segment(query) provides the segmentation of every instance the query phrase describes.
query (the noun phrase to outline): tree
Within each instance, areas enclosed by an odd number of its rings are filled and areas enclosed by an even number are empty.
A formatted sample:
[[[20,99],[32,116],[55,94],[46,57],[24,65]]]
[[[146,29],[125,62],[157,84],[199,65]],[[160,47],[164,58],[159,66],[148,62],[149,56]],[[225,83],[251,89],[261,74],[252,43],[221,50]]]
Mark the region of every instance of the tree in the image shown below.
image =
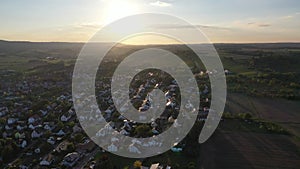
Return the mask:
[[[73,127],[75,126],[75,124],[72,120],[71,122],[67,123],[68,126]]]
[[[196,164],[193,162],[189,162],[187,166],[187,169],[196,169]]]
[[[151,132],[152,130],[150,126],[145,124],[141,125],[140,124],[137,128],[136,126],[135,133],[137,136],[138,137],[146,137],[151,136],[152,133]]]
[[[74,151],[75,149],[75,145],[72,143],[71,143],[67,145],[67,151],[70,152]]]
[[[52,134],[53,133],[49,130],[47,130],[44,135],[45,138],[49,138]]]
[[[186,156],[190,157],[194,157],[198,155],[199,155],[200,144],[198,142],[199,137],[201,129],[203,125],[201,123],[197,122],[196,122],[193,127],[188,134],[184,140],[186,144],[187,145],[183,148],[183,152]]]
[[[99,160],[100,161],[97,161],[95,165],[95,169],[113,169],[113,167],[112,163],[107,155],[103,155]]]
[[[136,161],[135,161],[133,165],[135,169],[140,169],[142,166],[142,162],[138,160]]]
[[[15,155],[15,153],[13,147],[10,145],[6,145],[8,146],[5,146],[1,153],[2,158],[3,156],[3,161],[6,162],[8,162],[12,160]]]
[[[74,136],[74,140],[76,143],[80,143],[84,137],[84,135],[80,133],[79,133]]]

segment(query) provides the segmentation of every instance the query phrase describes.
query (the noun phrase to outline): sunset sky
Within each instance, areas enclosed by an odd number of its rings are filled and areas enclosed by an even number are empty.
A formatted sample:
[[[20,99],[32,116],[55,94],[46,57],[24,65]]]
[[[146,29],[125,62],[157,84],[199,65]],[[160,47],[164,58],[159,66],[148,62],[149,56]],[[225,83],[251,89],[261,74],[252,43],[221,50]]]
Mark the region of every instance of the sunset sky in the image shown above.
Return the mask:
[[[0,39],[7,40],[40,41],[86,42],[103,26],[115,20],[129,15],[149,12],[170,14],[184,19],[200,28],[208,37],[213,42],[217,43],[222,42],[226,43],[231,42],[237,43],[250,42],[300,42],[300,0],[159,0],[161,1],[153,0],[25,0],[21,1],[1,0],[0,7],[0,18],[1,22],[0,33]],[[184,27],[175,27],[172,29],[189,29]]]

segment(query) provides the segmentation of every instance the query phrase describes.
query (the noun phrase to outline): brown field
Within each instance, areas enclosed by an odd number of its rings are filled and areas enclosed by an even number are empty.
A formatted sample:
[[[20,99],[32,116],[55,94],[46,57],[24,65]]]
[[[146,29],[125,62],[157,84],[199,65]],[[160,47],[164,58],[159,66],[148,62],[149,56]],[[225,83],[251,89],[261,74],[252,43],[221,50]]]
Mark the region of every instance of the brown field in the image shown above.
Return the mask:
[[[202,168],[241,169],[248,169],[252,168],[259,169],[275,168],[278,169],[295,169],[300,168],[300,162],[299,149],[291,140],[290,136],[283,135],[279,135],[256,133],[251,133],[232,131],[226,131],[218,130],[206,143],[202,144],[201,149],[201,158]]]
[[[298,137],[300,136],[300,101],[294,101],[283,99],[273,98],[262,98],[252,97],[241,94],[229,93],[227,96],[227,101],[226,105],[225,112],[242,113],[251,113],[254,117],[269,121],[280,124],[282,126]]]

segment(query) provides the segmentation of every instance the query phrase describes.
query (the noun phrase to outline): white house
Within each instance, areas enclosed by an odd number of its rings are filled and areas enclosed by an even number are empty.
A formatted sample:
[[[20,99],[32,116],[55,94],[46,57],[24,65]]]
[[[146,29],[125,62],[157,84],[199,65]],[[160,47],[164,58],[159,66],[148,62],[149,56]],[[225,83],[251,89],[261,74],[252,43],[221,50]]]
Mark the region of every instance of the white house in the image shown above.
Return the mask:
[[[47,140],[48,143],[52,145],[56,144],[55,143],[55,138],[53,137],[49,137]]]
[[[42,160],[39,164],[39,165],[44,166],[49,166],[50,164],[50,162],[46,160]]]
[[[0,117],[7,115],[6,114],[6,112],[4,111],[0,111]]]
[[[54,162],[54,160],[53,155],[50,154],[48,155],[41,161],[40,161],[39,165],[43,166],[47,166],[52,165],[50,164]]]
[[[13,126],[9,125],[5,125],[5,130],[12,130],[13,128]]]
[[[19,169],[28,169],[30,168],[25,165],[21,165],[20,164]]]
[[[0,110],[0,117],[1,117],[7,114],[8,112],[8,108],[6,107],[1,107]]]
[[[55,127],[56,126],[52,126],[49,124],[45,124],[44,127],[45,130],[48,130],[52,131]]]
[[[41,118],[36,114],[28,118],[28,123],[31,124],[39,120]]]
[[[25,148],[27,145],[27,141],[25,140],[24,139],[20,145],[21,148]]]
[[[33,130],[37,127],[32,124],[31,124],[27,127]]]
[[[126,136],[130,134],[129,132],[128,132],[124,129],[123,128],[120,132],[120,134],[125,135]]]
[[[40,110],[41,114],[44,116],[46,116],[48,113],[48,111],[46,110]]]
[[[118,150],[118,149],[112,142],[112,144],[108,146],[108,151],[113,152],[119,151]]]
[[[66,134],[62,129],[60,130],[55,134],[59,136],[64,136]]]
[[[140,150],[135,146],[133,145],[135,144],[130,144],[128,148],[129,152],[134,153],[141,154]]]
[[[82,128],[77,125],[76,125],[71,129],[73,129],[73,133],[77,133],[82,131]]]
[[[9,125],[13,124],[18,120],[14,118],[9,118],[7,121],[8,126]]]
[[[70,120],[71,119],[71,115],[70,114],[66,115],[64,115],[66,114],[62,115],[60,119],[62,122],[66,122]]]
[[[150,167],[150,169],[159,169],[159,163],[155,164],[152,164]]]
[[[31,134],[31,138],[39,138],[42,134],[37,132],[35,129]]]
[[[28,127],[25,125],[19,125],[21,124],[17,125],[17,130],[20,131]]]
[[[62,164],[69,167],[73,167],[79,159],[80,157],[80,155],[76,152],[72,152],[74,153],[70,153],[65,156],[63,160]]]

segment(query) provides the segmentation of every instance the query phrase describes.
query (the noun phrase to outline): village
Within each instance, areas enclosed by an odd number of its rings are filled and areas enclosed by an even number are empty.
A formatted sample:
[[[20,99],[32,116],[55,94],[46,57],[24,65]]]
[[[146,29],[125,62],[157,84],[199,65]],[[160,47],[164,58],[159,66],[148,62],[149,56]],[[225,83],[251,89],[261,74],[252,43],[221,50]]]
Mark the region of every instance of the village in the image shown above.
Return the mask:
[[[107,151],[114,152],[121,148],[126,149],[131,153],[140,154],[144,147],[151,147],[158,151],[162,143],[154,139],[150,142],[143,143],[138,141],[133,141],[125,145],[118,144],[120,138],[114,137],[110,140],[105,140],[105,136],[109,133],[118,132],[124,136],[139,137],[149,137],[158,135],[166,130],[172,125],[178,127],[182,126],[175,120],[179,112],[180,105],[178,103],[178,87],[176,81],[170,79],[170,85],[164,86],[162,81],[158,81],[154,78],[153,73],[149,72],[144,82],[140,84],[133,84],[140,86],[135,89],[131,89],[130,95],[133,96],[133,103],[141,113],[140,119],[143,119],[143,111],[151,108],[151,97],[147,97],[147,92],[154,88],[160,88],[164,90],[166,99],[165,110],[158,119],[153,119],[149,124],[141,125],[117,113],[110,95],[109,85],[100,81],[96,86],[101,89],[98,94],[100,106],[94,106],[93,112],[89,112],[95,114],[95,118],[89,118],[82,116],[76,116],[71,93],[65,90],[70,84],[66,82],[56,81],[48,81],[47,78],[41,80],[35,76],[31,76],[27,79],[22,81],[9,81],[2,83],[2,92],[0,112],[1,121],[0,122],[2,134],[0,139],[2,152],[0,158],[2,162],[7,163],[7,167],[15,167],[24,169],[31,168],[46,168],[50,167],[67,168],[83,168],[89,164],[93,166],[90,161],[97,152],[106,152],[97,146],[84,132],[80,124],[94,124],[104,122],[108,122],[105,128],[98,131],[94,136],[107,143]],[[193,111],[199,114],[198,121],[204,121],[209,111],[209,88],[205,84],[201,92],[201,103],[203,108],[196,110],[191,103],[183,106],[186,111]],[[181,152],[185,145],[177,144],[170,151],[177,152]],[[129,103],[123,103],[122,111],[126,111],[127,107]],[[39,92],[49,97],[42,99],[38,96]],[[56,90],[57,96],[51,96],[50,92]],[[200,73],[203,77],[209,73]],[[164,79],[166,75],[161,75],[160,79]],[[63,76],[70,75],[64,72]],[[154,164],[157,168],[159,164]],[[166,168],[171,168],[171,166],[166,166]]]

